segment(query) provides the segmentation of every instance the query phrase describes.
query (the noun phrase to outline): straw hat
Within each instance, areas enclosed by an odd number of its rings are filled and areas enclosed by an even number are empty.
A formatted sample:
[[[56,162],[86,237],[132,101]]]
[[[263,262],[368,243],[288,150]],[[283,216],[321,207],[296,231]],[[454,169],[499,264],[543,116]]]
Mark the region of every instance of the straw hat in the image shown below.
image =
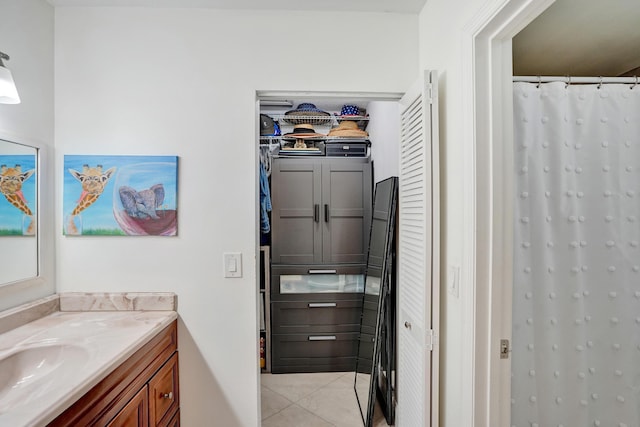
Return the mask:
[[[300,123],[302,124],[296,124],[293,129],[293,132],[289,133],[283,135],[283,139],[304,139],[313,138],[326,137],[326,135],[315,132],[314,127],[310,124]]]
[[[330,137],[346,137],[367,138],[369,133],[363,130],[359,129],[358,124],[354,121],[348,121],[344,120],[346,121],[341,121],[337,127],[330,130],[327,136]]]

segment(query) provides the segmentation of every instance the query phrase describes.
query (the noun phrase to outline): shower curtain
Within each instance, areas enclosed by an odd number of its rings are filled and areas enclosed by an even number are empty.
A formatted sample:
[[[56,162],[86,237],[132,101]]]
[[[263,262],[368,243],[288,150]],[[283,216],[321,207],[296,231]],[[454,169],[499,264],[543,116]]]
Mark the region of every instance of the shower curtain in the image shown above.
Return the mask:
[[[517,427],[640,427],[640,86],[620,84],[568,85],[562,82],[540,84],[514,83],[515,182],[514,223],[514,255],[511,425]]]

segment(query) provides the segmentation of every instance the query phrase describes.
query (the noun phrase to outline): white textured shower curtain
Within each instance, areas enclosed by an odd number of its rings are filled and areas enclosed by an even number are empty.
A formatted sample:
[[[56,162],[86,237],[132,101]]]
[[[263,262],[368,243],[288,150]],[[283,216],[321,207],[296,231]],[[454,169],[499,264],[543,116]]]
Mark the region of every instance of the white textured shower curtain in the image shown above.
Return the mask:
[[[571,85],[555,82],[539,84],[514,83],[515,178],[512,373],[512,427],[640,427],[640,86],[620,84]]]

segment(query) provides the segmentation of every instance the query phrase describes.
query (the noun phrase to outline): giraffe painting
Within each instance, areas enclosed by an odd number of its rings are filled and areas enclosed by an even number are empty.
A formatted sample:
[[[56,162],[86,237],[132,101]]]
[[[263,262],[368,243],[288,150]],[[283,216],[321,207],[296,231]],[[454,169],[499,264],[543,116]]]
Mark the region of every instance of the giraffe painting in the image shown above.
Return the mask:
[[[63,231],[64,235],[91,236],[175,236],[177,232],[177,178],[178,156],[130,155],[64,155],[63,196]]]
[[[81,183],[82,191],[75,207],[71,213],[69,219],[67,230],[69,234],[78,234],[79,232],[74,222],[74,218],[90,206],[95,203],[103,192],[107,183],[115,171],[115,166],[103,172],[103,166],[99,165],[90,168],[88,164],[84,164],[81,172],[73,169],[69,169],[70,174]]]
[[[25,198],[22,189],[23,183],[35,173],[35,168],[22,173],[21,165],[17,164],[13,167],[8,167],[5,165],[0,165],[0,191],[11,205],[17,208],[27,216],[29,222],[24,234],[31,235],[35,234],[35,222],[33,217],[33,213],[29,207],[28,202]]]

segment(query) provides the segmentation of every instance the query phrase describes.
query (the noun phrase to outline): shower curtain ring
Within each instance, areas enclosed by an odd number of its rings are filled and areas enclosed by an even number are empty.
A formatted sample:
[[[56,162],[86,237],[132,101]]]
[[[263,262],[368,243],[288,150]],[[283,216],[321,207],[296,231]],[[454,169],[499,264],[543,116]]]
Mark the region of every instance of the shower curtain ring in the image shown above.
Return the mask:
[[[571,76],[567,75],[566,78],[567,79],[565,85],[565,89],[568,88],[568,87],[571,83]]]
[[[601,75],[599,78],[599,83],[597,87],[598,90],[601,89],[603,82],[603,78]]]

